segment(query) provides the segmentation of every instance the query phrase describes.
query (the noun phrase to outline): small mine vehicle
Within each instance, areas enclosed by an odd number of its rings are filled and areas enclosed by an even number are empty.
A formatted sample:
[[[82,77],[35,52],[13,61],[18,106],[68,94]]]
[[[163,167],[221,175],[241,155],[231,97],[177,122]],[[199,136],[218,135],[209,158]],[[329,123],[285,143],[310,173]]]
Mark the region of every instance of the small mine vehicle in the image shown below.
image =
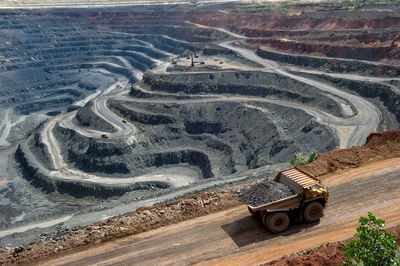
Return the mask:
[[[127,123],[127,120],[125,119],[122,120],[123,123]]]
[[[102,138],[109,138],[109,134],[108,133],[104,133],[103,135],[102,133]]]
[[[177,64],[177,61],[175,60],[173,56],[172,56],[171,60],[171,64]]]
[[[277,174],[274,179],[275,182],[283,183],[291,188],[296,193],[293,195],[282,199],[258,206],[252,206],[248,205],[248,209],[252,215],[260,219],[266,228],[273,233],[279,233],[287,230],[291,221],[297,223],[302,223],[304,222],[311,223],[319,221],[323,214],[323,210],[328,200],[328,192],[326,187],[321,184],[320,180],[319,180],[296,168],[292,168],[281,171]]]
[[[200,64],[203,65],[205,64],[205,61],[200,61]]]

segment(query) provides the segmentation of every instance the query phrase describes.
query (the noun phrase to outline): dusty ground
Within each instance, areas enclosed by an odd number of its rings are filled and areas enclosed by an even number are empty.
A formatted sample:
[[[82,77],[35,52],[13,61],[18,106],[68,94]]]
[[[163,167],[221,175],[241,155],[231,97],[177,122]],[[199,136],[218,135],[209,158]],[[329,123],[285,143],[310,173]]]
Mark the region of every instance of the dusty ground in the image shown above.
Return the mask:
[[[349,239],[354,233],[358,223],[359,216],[371,211],[386,221],[389,227],[399,225],[398,217],[400,200],[399,196],[400,186],[398,172],[400,168],[399,157],[383,161],[370,163],[358,168],[350,169],[329,177],[333,179],[338,176],[347,175],[347,179],[339,184],[331,185],[330,190],[331,198],[324,217],[319,224],[293,226],[285,233],[278,235],[272,235],[266,232],[247,212],[246,207],[242,206],[155,230],[110,242],[100,246],[84,250],[77,253],[50,260],[44,265],[53,265],[100,264],[104,265],[127,264],[164,265],[173,264],[226,265],[254,265],[268,262],[286,255],[315,248],[326,243]],[[369,195],[360,196],[356,194],[360,188]],[[392,184],[383,187],[383,182]]]
[[[319,177],[330,189],[330,203],[320,224],[309,226],[294,226],[285,234],[273,236],[268,234],[263,227],[250,217],[245,206],[235,195],[236,187],[230,190],[205,192],[166,204],[140,209],[130,215],[107,220],[82,230],[76,230],[67,234],[60,232],[56,235],[43,237],[42,242],[23,247],[0,249],[0,263],[32,262],[51,256],[77,252],[75,256],[68,255],[49,262],[58,264],[70,261],[76,263],[94,263],[98,260],[110,259],[109,263],[139,261],[145,263],[167,261],[171,263],[181,262],[185,263],[211,260],[209,264],[248,260],[253,263],[267,261],[289,254],[316,247],[322,244],[347,239],[353,234],[357,224],[358,217],[372,210],[379,217],[386,220],[390,227],[398,224],[397,216],[399,209],[400,198],[398,198],[400,187],[398,175],[400,167],[399,157],[391,158],[400,153],[400,143],[377,145],[374,150],[385,150],[387,146],[391,146],[391,153],[380,154],[378,162],[365,155],[363,160],[348,164],[339,165],[341,170]],[[111,253],[87,258],[87,247],[129,235],[133,236],[104,244]],[[160,255],[147,257],[147,248],[155,244]],[[165,257],[171,247],[179,246],[177,252],[184,254],[178,258],[172,252],[168,261]],[[90,248],[90,254],[94,255],[105,251],[104,246]],[[231,252],[234,253],[221,261],[220,256]],[[353,169],[345,169],[358,164],[363,166]],[[185,221],[189,221],[166,227],[161,227],[170,224]],[[188,220],[199,216],[204,216],[198,219]],[[331,153],[341,153],[342,149]],[[266,245],[270,252],[265,253]],[[189,249],[191,254],[184,255]],[[220,246],[216,250],[215,243]],[[198,244],[196,239],[202,239]],[[138,251],[133,252],[129,247]],[[192,245],[198,246],[195,250]],[[190,241],[190,245],[184,241]],[[131,255],[127,256],[127,250]]]
[[[27,159],[39,168],[28,169],[24,179],[14,177],[21,176],[14,167],[14,151],[0,153],[0,222],[1,235],[0,246],[6,246],[37,241],[42,233],[42,244],[35,246],[3,250],[4,259],[23,261],[25,256],[40,257],[142,231],[181,220],[181,209],[189,210],[182,220],[238,205],[231,192],[217,191],[213,204],[204,204],[202,196],[177,202],[172,213],[159,206],[161,215],[155,210],[122,218],[129,226],[120,226],[118,219],[101,223],[100,228],[81,229],[87,225],[132,211],[139,207],[166,201],[208,188],[218,188],[248,177],[253,179],[267,175],[280,167],[275,162],[286,163],[294,152],[316,149],[323,153],[337,144],[332,137],[336,133],[341,148],[361,144],[370,131],[397,128],[396,116],[400,122],[399,91],[398,43],[390,43],[399,31],[399,5],[370,6],[362,8],[316,5],[266,5],[255,3],[244,6],[214,5],[188,8],[156,7],[149,11],[148,7],[69,10],[46,10],[23,12],[7,9],[1,19],[0,47],[3,57],[0,62],[0,146],[15,145],[43,120],[50,119],[44,131],[38,131],[22,144]],[[326,173],[339,169],[357,166],[366,161],[399,156],[397,138],[391,138],[389,144],[385,138],[381,146],[356,147],[321,156],[317,163],[305,168],[336,187],[347,180],[337,178],[334,183]],[[145,71],[160,64],[158,76],[147,73],[148,88],[133,90],[128,96],[126,85],[141,79]],[[200,55],[199,60],[206,60],[205,67],[190,68],[184,52],[195,49]],[[153,157],[143,160],[150,149],[144,144],[143,153],[133,159],[129,152],[140,150],[131,143],[142,142],[145,136],[153,146]],[[94,102],[79,110],[76,120],[71,119],[72,113],[63,114],[63,125],[73,124],[64,130],[57,123],[58,113],[82,106],[90,100]],[[139,182],[130,188],[139,189],[131,193],[110,184],[134,181],[122,177],[139,176]],[[125,194],[119,198],[77,200],[72,196],[93,195],[102,197]],[[64,172],[69,179],[80,178],[84,186],[58,182]],[[12,235],[14,231],[50,223],[54,226]],[[172,123],[169,111],[176,114],[180,112],[188,119]],[[49,175],[34,175],[42,165],[55,179],[47,183]],[[167,68],[171,52],[179,62],[176,66]],[[101,190],[87,181],[99,180],[107,184]],[[128,135],[126,147],[112,137]],[[266,118],[276,121],[276,132],[267,127]],[[230,39],[252,38],[239,47]],[[309,117],[299,113],[299,109],[315,118],[308,124],[300,119]],[[112,93],[119,110],[106,103]],[[270,148],[264,141],[271,141],[265,131],[276,137]],[[211,92],[238,95],[217,95],[215,99],[207,98]],[[100,136],[109,131],[111,138],[106,141]],[[254,78],[268,75],[268,83]],[[177,162],[183,163],[175,168],[168,166]],[[224,177],[236,171],[234,179]],[[174,74],[171,82],[164,73]],[[194,144],[203,151],[192,151]],[[187,167],[183,178],[176,173],[183,174],[182,168]],[[326,99],[326,91],[335,92]],[[129,123],[123,123],[121,118],[129,118]],[[49,4],[67,1],[44,1]],[[180,95],[170,96],[174,89]],[[202,94],[192,98],[188,93]],[[281,108],[270,106],[280,102]],[[187,86],[190,79],[198,81]],[[271,70],[281,74],[271,76]],[[225,131],[225,127],[240,131]],[[173,84],[179,77],[181,84]],[[316,94],[316,86],[323,91]],[[364,45],[376,41],[377,45]],[[186,108],[175,107],[179,103]],[[254,51],[243,49],[250,46]],[[122,3],[117,0],[108,3]],[[122,129],[113,132],[114,127]],[[12,5],[12,1],[2,2]],[[101,0],[92,3],[105,3]]]

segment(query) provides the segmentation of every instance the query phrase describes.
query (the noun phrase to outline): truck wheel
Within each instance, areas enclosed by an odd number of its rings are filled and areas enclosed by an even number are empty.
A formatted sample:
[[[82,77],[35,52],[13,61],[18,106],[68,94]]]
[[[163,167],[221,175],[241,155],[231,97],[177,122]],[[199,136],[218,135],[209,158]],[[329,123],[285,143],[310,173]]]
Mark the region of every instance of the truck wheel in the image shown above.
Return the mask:
[[[276,213],[272,213],[269,215],[268,216],[266,222],[266,227],[273,233],[279,233],[283,232],[288,229],[289,223],[289,217],[286,213],[282,212],[278,212]]]
[[[319,221],[320,219],[323,215],[323,207],[321,203],[316,201],[314,201],[307,205],[304,211],[304,218],[307,223],[311,223]]]
[[[266,222],[267,220],[268,214],[266,212],[262,212],[261,216],[261,220],[264,226],[267,227],[268,230],[268,227]]]

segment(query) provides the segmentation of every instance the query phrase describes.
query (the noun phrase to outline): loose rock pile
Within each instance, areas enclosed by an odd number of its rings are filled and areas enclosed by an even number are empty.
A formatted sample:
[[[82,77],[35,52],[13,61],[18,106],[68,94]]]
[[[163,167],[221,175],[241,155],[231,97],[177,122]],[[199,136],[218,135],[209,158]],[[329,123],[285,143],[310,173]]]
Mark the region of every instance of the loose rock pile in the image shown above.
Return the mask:
[[[258,206],[275,201],[294,195],[295,193],[291,188],[284,184],[273,181],[267,180],[263,181],[255,184],[249,187],[244,188],[238,191],[237,196],[247,204],[251,206]]]
[[[180,222],[197,217],[231,208],[243,204],[235,195],[235,188],[226,190],[206,191],[167,203],[149,207],[139,208],[134,212],[124,216],[108,219],[101,222],[82,229],[74,228],[60,229],[63,230],[56,233],[42,235],[40,242],[30,244],[26,246],[10,247],[0,248],[0,265],[6,265],[25,264],[35,261],[57,254],[61,254],[78,247],[88,246],[97,244],[126,236],[140,233],[164,226]]]

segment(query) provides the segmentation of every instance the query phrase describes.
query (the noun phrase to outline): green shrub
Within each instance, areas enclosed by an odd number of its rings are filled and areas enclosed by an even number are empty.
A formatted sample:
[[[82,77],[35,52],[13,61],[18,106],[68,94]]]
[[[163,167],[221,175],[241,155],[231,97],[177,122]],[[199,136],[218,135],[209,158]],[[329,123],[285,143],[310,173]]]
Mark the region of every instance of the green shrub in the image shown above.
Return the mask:
[[[295,153],[294,155],[293,153],[293,157],[290,161],[291,166],[294,167],[304,165],[312,162],[317,158],[318,154],[318,152],[314,150],[308,155],[310,156],[304,156],[300,154]]]
[[[396,241],[397,239],[396,235],[392,235],[384,230],[385,224],[383,220],[377,219],[370,211],[367,217],[360,217],[359,221],[360,225],[357,229],[357,231],[353,238],[348,245],[342,245],[341,249],[345,251],[346,261],[341,265],[377,265],[381,266],[392,265],[400,265],[400,256]]]
[[[192,196],[190,196],[194,199],[197,199],[199,195],[200,194],[192,194]]]
[[[389,144],[392,142],[390,140],[386,140],[386,144],[390,145]]]
[[[400,143],[400,137],[397,138],[397,143]]]

